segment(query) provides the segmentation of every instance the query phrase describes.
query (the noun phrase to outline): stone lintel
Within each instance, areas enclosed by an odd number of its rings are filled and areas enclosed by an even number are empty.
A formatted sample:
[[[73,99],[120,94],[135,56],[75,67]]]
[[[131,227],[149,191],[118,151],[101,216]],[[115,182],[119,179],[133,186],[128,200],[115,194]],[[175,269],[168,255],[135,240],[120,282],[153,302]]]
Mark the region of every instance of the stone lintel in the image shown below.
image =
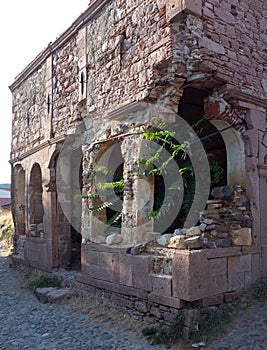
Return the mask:
[[[267,103],[266,94],[264,95],[261,93],[254,92],[246,90],[247,91],[242,91],[241,89],[231,85],[227,84],[225,84],[221,89],[221,90],[227,92],[224,96],[225,100],[233,105],[234,107],[246,109],[253,109],[257,110],[264,111],[267,109]]]

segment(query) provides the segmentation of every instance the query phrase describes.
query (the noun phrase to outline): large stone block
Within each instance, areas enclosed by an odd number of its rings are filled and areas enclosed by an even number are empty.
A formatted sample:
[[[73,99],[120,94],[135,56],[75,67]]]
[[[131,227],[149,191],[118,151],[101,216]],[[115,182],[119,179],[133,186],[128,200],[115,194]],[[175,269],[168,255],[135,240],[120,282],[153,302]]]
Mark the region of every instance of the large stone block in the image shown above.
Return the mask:
[[[185,306],[185,302],[178,298],[163,296],[164,295],[158,295],[154,293],[150,293],[148,296],[148,301],[151,303],[155,303],[168,306],[173,308],[175,309],[179,309]]]
[[[222,256],[223,254],[222,249],[218,249],[217,256],[216,258],[216,249],[214,249],[210,257],[206,251],[193,251],[189,252],[187,251],[183,252],[181,251],[174,256],[173,261],[172,281],[173,285],[173,296],[188,301],[194,301],[215,295],[221,294],[228,291],[229,286],[228,285],[227,256]],[[240,251],[235,249],[232,251],[231,249],[227,250],[229,254],[240,254]],[[231,284],[231,289],[234,282],[234,280]],[[238,283],[234,283],[238,287]]]
[[[173,283],[173,296],[184,300],[191,301],[200,299],[208,294],[209,284],[209,279],[208,262],[204,255],[202,255],[200,251],[190,252],[188,251],[183,254],[179,253],[174,255],[173,262],[173,269],[172,273]]]
[[[170,297],[172,296],[172,276],[160,275],[152,275],[152,292],[155,294]]]
[[[131,256],[127,254],[120,254],[119,259],[120,281],[119,279],[119,282],[120,284],[128,286],[132,286],[132,273]]]
[[[166,17],[168,22],[176,17],[184,11],[188,13],[191,13],[200,16],[202,12],[202,2],[199,0],[168,0],[166,4]]]
[[[262,268],[261,263],[260,254],[252,254],[251,257],[251,267],[252,279],[253,283],[257,281],[262,278]]]
[[[209,259],[208,262],[209,268],[209,272],[210,276],[226,275],[227,273],[227,257],[221,257],[223,258],[219,258]]]
[[[150,276],[146,274],[133,273],[132,275],[133,281],[133,287],[141,290],[151,292],[152,290],[152,283],[151,276]]]
[[[248,246],[252,245],[252,235],[251,228],[239,228],[241,229],[233,230],[231,232],[232,240],[235,245],[242,246]]]
[[[231,273],[247,272],[251,272],[251,265],[252,267],[251,260],[251,255],[240,255],[242,256],[233,257],[229,257],[228,260],[228,272]]]
[[[134,256],[130,256],[129,262],[130,262],[132,270],[132,272],[136,273],[145,274],[147,273],[148,274],[153,271],[153,258],[150,256],[141,255],[138,255]]]
[[[224,294],[217,294],[219,295],[209,296],[211,297],[206,297],[202,299],[197,302],[197,305],[203,307],[207,307],[217,305],[223,304],[224,300]]]
[[[241,272],[237,273],[229,273],[228,276],[228,291],[234,291],[241,290],[245,288],[245,272]]]

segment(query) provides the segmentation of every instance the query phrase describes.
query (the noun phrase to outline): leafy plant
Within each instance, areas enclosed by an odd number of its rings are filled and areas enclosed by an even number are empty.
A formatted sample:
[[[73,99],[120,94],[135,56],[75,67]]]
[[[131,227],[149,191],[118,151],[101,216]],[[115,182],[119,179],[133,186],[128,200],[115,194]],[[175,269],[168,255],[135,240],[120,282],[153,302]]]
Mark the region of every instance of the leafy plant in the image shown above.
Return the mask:
[[[50,277],[42,276],[38,278],[32,281],[31,281],[27,284],[27,288],[34,290],[38,288],[44,288],[53,287],[58,288],[56,287],[61,287],[61,282],[55,277]]]
[[[190,329],[190,341],[195,342],[199,342],[204,340],[209,340],[215,337],[224,333],[226,328],[232,320],[236,317],[240,310],[240,302],[234,302],[234,303],[222,305],[221,307],[204,309],[199,310],[201,322],[193,322]]]
[[[127,175],[134,177],[154,177],[154,182],[157,180],[158,189],[155,188],[154,201],[153,209],[148,213],[148,218],[153,218],[159,222],[162,217],[168,215],[171,208],[175,206],[177,194],[181,193],[183,197],[182,205],[175,222],[176,227],[182,227],[194,201],[195,195],[195,173],[190,158],[191,146],[195,141],[195,136],[190,127],[187,133],[188,139],[181,144],[176,139],[175,132],[167,127],[159,118],[155,118],[157,125],[138,132],[146,141],[154,141],[148,143],[150,149],[147,157],[144,156],[137,161],[138,170],[135,173]],[[106,223],[107,227],[111,226],[120,227],[122,215],[121,211],[111,209],[115,204],[123,199],[123,194],[125,185],[122,173],[114,172],[102,166],[94,170],[92,176],[95,184],[94,193],[89,196],[82,196],[82,198],[87,200],[90,205],[87,211],[97,213],[106,210]],[[215,183],[220,180],[223,170],[213,159],[211,155],[208,155],[210,159],[211,175]],[[206,120],[205,116],[191,126],[200,134],[203,130],[202,123]],[[167,189],[164,186],[163,177],[170,179]],[[183,185],[179,180],[179,177],[182,178]],[[165,196],[161,195],[160,190]],[[167,229],[173,229],[172,226]]]
[[[252,289],[252,295],[253,299],[261,303],[266,301],[267,299],[267,278],[265,278],[255,283]]]
[[[2,229],[1,240],[4,241],[8,241],[12,239],[14,235],[14,233],[13,224],[12,226],[11,224],[7,226]]]

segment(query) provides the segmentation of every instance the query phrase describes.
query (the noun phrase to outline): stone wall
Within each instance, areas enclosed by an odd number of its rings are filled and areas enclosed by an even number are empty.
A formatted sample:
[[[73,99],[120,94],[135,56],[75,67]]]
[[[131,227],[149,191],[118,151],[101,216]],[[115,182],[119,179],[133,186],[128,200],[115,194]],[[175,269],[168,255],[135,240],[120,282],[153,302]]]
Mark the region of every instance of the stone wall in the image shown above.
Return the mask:
[[[78,104],[79,90],[79,83],[80,85],[78,70],[78,52],[76,38],[71,38],[73,39],[63,47],[54,52],[52,56],[53,63],[52,64],[52,85],[51,108],[53,108],[52,117],[52,137],[56,137],[59,135],[70,133],[70,131],[81,118],[81,113],[77,105]]]
[[[204,54],[204,59],[200,66],[201,72],[210,71],[216,71],[216,76],[225,82],[230,82],[240,87],[242,91],[252,95],[262,96],[267,91],[266,86],[266,54],[266,48],[267,38],[266,33],[262,29],[266,21],[267,11],[266,4],[261,1],[257,1],[249,3],[246,1],[223,1],[213,0],[204,2],[203,11],[203,22],[204,36],[199,42],[200,52]]]
[[[172,1],[154,1],[156,0],[122,2],[118,0],[105,3],[93,17],[89,17],[88,21],[76,31],[71,28],[74,33],[69,40],[60,45],[52,43],[42,54],[42,64],[28,76],[23,72],[17,78],[23,82],[16,85],[13,107],[13,151],[17,150],[21,153],[39,144],[47,138],[69,133],[71,129],[82,116],[79,104],[79,92],[83,83],[87,101],[87,113],[93,117],[93,133],[89,135],[93,140],[101,122],[102,133],[111,126],[103,124],[103,116],[109,115],[109,112],[131,101],[139,101],[147,98],[154,103],[169,83],[174,84],[178,82],[178,77],[198,86],[212,87],[224,83],[240,87],[241,91],[253,96],[263,97],[266,90],[266,72],[264,64],[266,35],[262,30],[266,10],[259,1],[248,6],[245,1],[239,2],[220,1],[215,0],[194,5],[184,1],[184,7],[178,4],[172,5]],[[85,72],[82,83],[81,72]]]
[[[41,237],[26,237],[24,263],[47,270],[57,267],[70,267],[74,210],[72,205],[74,194],[72,185],[82,180],[83,194],[90,195],[94,189],[93,171],[100,157],[115,144],[119,144],[120,156],[125,168],[123,174],[125,184],[122,208],[121,246],[107,246],[103,231],[104,223],[96,223],[92,220],[103,214],[86,215],[89,203],[85,201],[82,216],[82,232],[84,236],[81,255],[81,273],[77,278],[96,294],[103,292],[119,303],[124,303],[149,317],[152,313],[160,319],[169,317],[169,313],[187,303],[212,305],[227,301],[235,294],[249,287],[252,283],[267,273],[266,204],[267,153],[265,136],[267,83],[266,68],[266,35],[263,29],[267,18],[266,1],[255,1],[249,4],[244,0],[177,1],[171,0],[95,0],[90,2],[88,9],[54,42],[38,55],[15,80],[11,87],[13,95],[13,137],[11,161],[13,168],[13,186],[19,187],[19,203],[14,203],[13,209],[17,224],[29,233],[30,225],[29,187],[32,167],[38,162],[41,170],[40,192],[42,196],[44,233]],[[139,225],[152,207],[154,181],[144,183],[135,174],[138,161],[141,136],[137,133],[152,124],[152,117],[159,115],[170,126],[177,122],[181,97],[184,109],[195,104],[198,108],[189,107],[185,119],[194,111],[207,113],[212,124],[222,136],[220,142],[224,144],[228,185],[241,185],[247,196],[240,206],[237,195],[233,204],[216,199],[207,203],[208,207],[201,217],[207,222],[201,222],[206,246],[203,250],[157,248],[144,252],[138,252],[139,244],[153,236],[153,224]],[[64,150],[69,152],[62,169],[63,184],[60,190],[57,180],[58,169],[57,163]],[[139,211],[140,193],[144,195],[150,193],[147,203]],[[247,235],[250,244],[235,236],[233,231]],[[23,179],[18,182],[15,171],[23,172]],[[25,207],[25,220],[18,214],[21,207]],[[77,162],[82,151],[82,172]],[[220,130],[226,127],[232,131],[227,134]],[[238,159],[237,166],[231,165],[232,159]],[[230,239],[236,246],[229,246]],[[98,240],[99,245],[92,244]]]
[[[46,124],[46,120],[45,118],[47,109],[45,88],[46,80],[46,62],[44,62],[41,67],[37,70],[26,80],[20,86],[13,95],[13,110],[12,133],[12,147],[13,157],[23,154],[26,151],[31,147],[38,146],[45,140]]]

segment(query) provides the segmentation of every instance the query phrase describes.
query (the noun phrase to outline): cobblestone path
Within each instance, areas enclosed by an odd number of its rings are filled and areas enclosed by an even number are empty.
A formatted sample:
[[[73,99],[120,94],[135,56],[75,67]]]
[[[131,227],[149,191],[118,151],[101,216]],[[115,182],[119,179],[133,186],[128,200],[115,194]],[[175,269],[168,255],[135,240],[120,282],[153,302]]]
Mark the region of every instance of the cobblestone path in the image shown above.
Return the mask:
[[[169,348],[164,346],[150,346],[144,338],[140,337],[133,332],[126,332],[112,328],[105,324],[98,323],[89,316],[70,311],[65,305],[43,304],[36,299],[32,292],[22,288],[13,270],[9,266],[10,260],[0,246],[0,350],[71,350],[161,350]],[[213,350],[267,350],[267,303],[261,307],[254,307],[248,314],[244,314],[236,323],[231,331],[219,340],[209,343],[202,349]]]
[[[21,350],[26,349],[33,350],[37,349],[42,350],[107,350],[115,349],[122,350],[133,350],[166,349],[166,347],[154,346],[149,345],[144,338],[138,336],[133,332],[126,332],[115,329],[103,324],[98,323],[88,316],[82,314],[71,312],[63,305],[43,304],[36,299],[32,292],[26,289],[21,288],[14,272],[9,266],[9,258],[5,257],[0,247],[0,350]]]

